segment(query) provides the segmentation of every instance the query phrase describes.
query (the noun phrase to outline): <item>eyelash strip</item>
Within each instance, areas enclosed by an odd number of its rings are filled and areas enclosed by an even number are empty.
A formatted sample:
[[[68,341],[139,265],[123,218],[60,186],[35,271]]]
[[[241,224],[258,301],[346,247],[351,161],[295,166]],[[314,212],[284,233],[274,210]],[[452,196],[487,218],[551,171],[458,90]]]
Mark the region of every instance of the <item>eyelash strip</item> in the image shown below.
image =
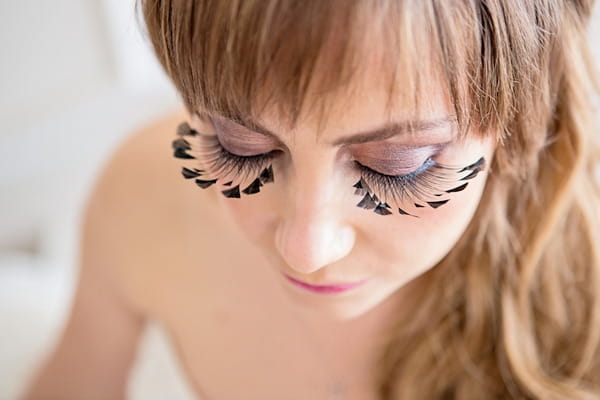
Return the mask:
[[[437,208],[448,203],[450,199],[445,197],[452,193],[463,191],[468,185],[470,180],[474,178],[485,169],[485,160],[482,156],[478,161],[464,167],[457,167],[440,165],[430,158],[425,161],[417,170],[404,175],[394,176],[382,174],[368,167],[356,162],[361,172],[361,179],[353,185],[356,194],[363,197],[356,206],[360,208],[369,209],[380,215],[388,215],[392,214],[390,203],[398,205],[398,211],[399,215],[418,216],[407,211],[412,208],[417,209],[428,207]]]
[[[204,189],[209,187],[221,180],[228,181],[222,184],[230,188],[222,190],[223,196],[231,198],[240,198],[242,193],[248,195],[258,193],[264,184],[274,182],[274,178],[270,161],[275,157],[275,151],[251,156],[239,156],[231,153],[222,147],[215,135],[201,135],[195,130],[190,127],[188,123],[184,122],[179,125],[177,132],[178,138],[172,142],[174,157],[189,160],[193,159],[200,163],[201,168],[193,167],[182,167],[182,175],[187,179],[195,179],[195,184]],[[239,187],[244,183],[248,184],[243,190]],[[190,143],[189,138],[195,141]]]

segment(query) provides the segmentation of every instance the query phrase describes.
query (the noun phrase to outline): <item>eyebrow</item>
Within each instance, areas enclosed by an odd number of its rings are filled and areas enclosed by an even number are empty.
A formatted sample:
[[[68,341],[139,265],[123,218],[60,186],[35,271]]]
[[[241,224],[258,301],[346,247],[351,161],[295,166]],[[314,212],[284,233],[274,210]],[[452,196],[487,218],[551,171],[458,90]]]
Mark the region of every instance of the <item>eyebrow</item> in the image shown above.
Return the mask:
[[[335,146],[356,144],[360,144],[375,141],[382,141],[399,135],[432,130],[448,127],[456,122],[456,118],[452,116],[439,117],[431,120],[390,122],[381,127],[372,130],[360,132],[334,140],[331,144]],[[223,119],[241,126],[249,130],[271,138],[280,141],[278,136],[255,121],[236,121],[226,118]]]
[[[381,141],[399,135],[432,130],[442,128],[449,126],[457,120],[449,116],[445,117],[423,121],[408,121],[392,122],[373,130],[358,133],[337,139],[332,143],[335,147],[344,144],[359,144],[374,141]]]

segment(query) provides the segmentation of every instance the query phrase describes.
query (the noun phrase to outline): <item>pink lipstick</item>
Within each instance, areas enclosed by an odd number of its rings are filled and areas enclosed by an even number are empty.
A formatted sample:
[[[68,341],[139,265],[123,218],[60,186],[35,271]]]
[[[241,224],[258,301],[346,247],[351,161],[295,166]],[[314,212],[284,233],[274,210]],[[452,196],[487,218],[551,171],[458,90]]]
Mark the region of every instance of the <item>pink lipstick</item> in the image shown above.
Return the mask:
[[[315,285],[304,282],[287,275],[288,274],[283,275],[291,282],[297,286],[312,292],[324,294],[328,294],[344,292],[357,287],[363,284],[369,280],[367,279],[353,283],[346,284],[332,285]]]

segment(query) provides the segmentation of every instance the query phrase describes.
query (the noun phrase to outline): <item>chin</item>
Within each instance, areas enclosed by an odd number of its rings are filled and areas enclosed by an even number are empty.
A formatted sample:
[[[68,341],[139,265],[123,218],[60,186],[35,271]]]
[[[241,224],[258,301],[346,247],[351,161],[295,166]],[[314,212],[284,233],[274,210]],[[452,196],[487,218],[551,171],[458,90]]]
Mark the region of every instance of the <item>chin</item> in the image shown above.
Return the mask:
[[[300,313],[307,317],[314,318],[320,318],[337,321],[348,321],[356,319],[366,314],[375,309],[389,297],[389,291],[382,288],[378,288],[367,284],[360,289],[365,291],[351,293],[352,291],[339,295],[324,295],[312,293],[302,293],[295,290],[286,290],[288,297],[296,310]]]

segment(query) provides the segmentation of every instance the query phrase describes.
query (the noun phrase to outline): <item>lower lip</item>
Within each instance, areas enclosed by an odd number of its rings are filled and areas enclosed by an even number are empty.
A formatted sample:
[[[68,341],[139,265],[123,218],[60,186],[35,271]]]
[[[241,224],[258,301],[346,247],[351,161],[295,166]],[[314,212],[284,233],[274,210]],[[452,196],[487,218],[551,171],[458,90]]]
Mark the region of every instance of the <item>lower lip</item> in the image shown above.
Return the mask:
[[[289,276],[284,274],[284,275],[290,282],[299,287],[311,292],[322,294],[333,294],[337,293],[346,292],[350,290],[358,287],[362,285],[367,282],[368,279],[354,283],[341,285],[315,286],[295,279]]]

